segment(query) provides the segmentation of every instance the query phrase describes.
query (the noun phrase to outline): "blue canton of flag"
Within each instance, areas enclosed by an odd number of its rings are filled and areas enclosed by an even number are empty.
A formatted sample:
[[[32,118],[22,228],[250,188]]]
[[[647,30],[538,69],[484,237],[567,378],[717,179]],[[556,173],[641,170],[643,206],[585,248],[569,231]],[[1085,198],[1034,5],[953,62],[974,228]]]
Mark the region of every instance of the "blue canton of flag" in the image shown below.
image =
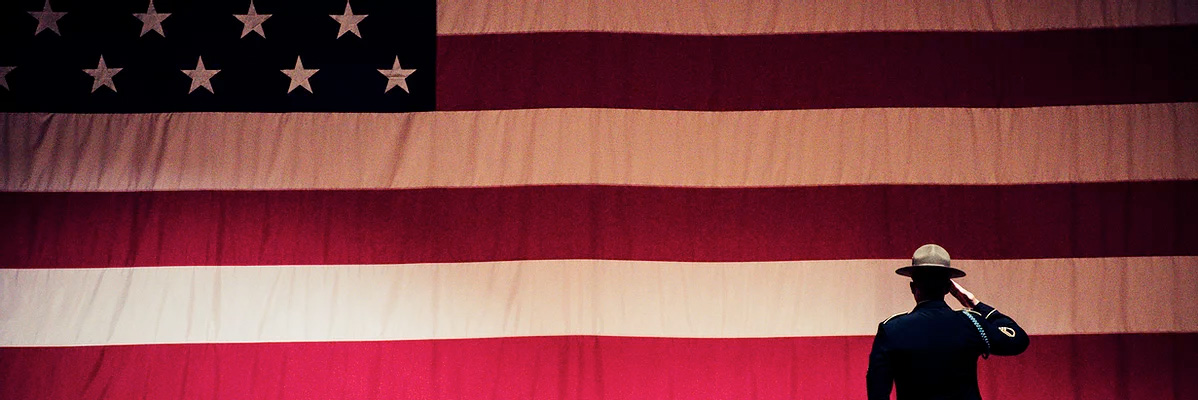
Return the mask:
[[[0,112],[138,112],[215,111],[287,112],[291,111],[376,112],[428,111],[434,108],[435,56],[435,2],[380,1],[182,0],[130,0],[108,1],[64,0],[20,0],[0,3],[0,94]]]

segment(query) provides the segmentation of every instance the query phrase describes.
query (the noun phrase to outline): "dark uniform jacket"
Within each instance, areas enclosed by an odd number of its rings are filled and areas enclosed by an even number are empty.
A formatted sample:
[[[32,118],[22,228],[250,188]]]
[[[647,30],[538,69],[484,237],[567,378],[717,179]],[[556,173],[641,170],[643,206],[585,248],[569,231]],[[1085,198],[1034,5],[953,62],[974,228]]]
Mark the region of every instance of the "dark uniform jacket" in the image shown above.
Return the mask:
[[[988,305],[980,303],[970,311],[953,311],[943,300],[933,300],[919,303],[912,312],[891,317],[880,324],[872,347],[867,375],[868,395],[869,400],[888,400],[893,382],[899,400],[980,400],[976,371],[978,357],[984,353],[999,355],[1015,355],[1024,351],[1029,343],[1028,336],[1014,321]],[[966,316],[966,312],[972,315],[985,333],[989,342],[988,346],[976,325]]]

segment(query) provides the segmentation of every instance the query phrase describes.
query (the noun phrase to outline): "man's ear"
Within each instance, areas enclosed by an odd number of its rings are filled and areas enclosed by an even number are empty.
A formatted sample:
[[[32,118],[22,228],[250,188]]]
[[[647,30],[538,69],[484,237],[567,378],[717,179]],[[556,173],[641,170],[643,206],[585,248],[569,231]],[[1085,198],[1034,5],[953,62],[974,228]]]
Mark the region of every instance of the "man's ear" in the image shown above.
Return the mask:
[[[918,290],[916,285],[915,285],[913,281],[912,280],[909,284],[910,290],[913,295],[918,294]]]

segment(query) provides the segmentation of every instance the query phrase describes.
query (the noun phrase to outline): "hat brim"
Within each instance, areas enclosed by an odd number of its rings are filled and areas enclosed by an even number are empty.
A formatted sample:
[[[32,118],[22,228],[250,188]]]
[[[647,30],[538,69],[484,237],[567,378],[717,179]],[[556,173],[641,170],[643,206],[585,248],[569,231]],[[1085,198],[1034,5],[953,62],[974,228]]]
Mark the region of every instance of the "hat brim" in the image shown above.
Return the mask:
[[[967,276],[965,272],[956,268],[941,266],[943,265],[912,265],[900,268],[895,271],[898,275],[910,277],[915,274],[920,273],[936,273],[947,274],[948,278],[951,279]]]

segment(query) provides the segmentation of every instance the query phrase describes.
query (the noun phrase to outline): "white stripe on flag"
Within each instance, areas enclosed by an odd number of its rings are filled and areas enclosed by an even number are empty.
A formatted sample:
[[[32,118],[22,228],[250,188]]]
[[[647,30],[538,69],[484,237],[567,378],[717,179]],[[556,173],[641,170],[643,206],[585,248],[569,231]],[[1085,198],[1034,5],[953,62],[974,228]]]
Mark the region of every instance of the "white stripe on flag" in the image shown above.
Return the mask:
[[[437,29],[441,35],[553,31],[596,31],[710,35],[882,31],[1004,31],[1177,25],[1198,23],[1198,3],[1190,1],[1152,0],[1102,0],[1072,1],[1047,0],[926,0],[884,1],[840,0],[803,1],[718,0],[657,1],[613,0],[599,2],[588,0],[439,0],[437,6]]]
[[[167,343],[347,341],[578,335],[715,338],[873,335],[880,320],[914,306],[904,278],[892,273],[904,260],[827,261],[751,263],[679,263],[632,261],[554,260],[449,264],[248,267],[190,267],[0,270],[0,346],[58,346]],[[1198,331],[1198,257],[1150,257],[983,261],[953,261],[971,275],[959,281],[985,301],[1010,314],[1033,335],[1065,334]]]
[[[696,112],[605,109],[553,109],[395,114],[320,113],[44,114],[0,114],[0,126],[7,152],[0,160],[0,191],[80,191],[338,189],[465,187],[572,184],[732,187],[880,184],[1005,184],[1198,179],[1198,107],[1198,103],[1175,103],[1002,109],[918,108],[727,112]]]

